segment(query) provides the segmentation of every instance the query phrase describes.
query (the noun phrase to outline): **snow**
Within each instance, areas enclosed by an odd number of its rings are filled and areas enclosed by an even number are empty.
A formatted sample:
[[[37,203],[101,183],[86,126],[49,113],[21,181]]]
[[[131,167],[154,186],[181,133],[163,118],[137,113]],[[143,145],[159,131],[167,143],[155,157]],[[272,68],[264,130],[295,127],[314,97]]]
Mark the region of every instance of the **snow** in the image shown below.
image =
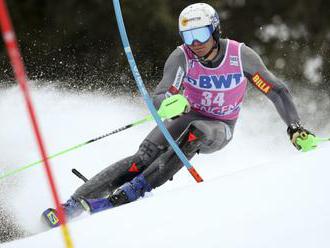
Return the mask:
[[[236,128],[233,141],[223,150],[214,154],[197,156],[191,161],[205,181],[198,185],[184,168],[172,180],[156,190],[144,198],[132,203],[91,216],[86,215],[68,224],[75,247],[222,247],[230,248],[284,247],[330,247],[330,201],[328,195],[330,170],[327,161],[330,144],[325,143],[318,149],[308,153],[297,152],[288,141],[285,131],[285,126],[278,116],[271,104],[256,99],[246,104]],[[148,113],[140,99],[133,99],[123,96],[119,97],[103,96],[95,94],[77,94],[60,91],[50,87],[33,88],[34,100],[49,154],[93,138],[144,117]],[[57,247],[65,247],[59,228],[44,232],[39,219],[41,211],[53,205],[42,166],[38,165],[1,182],[1,186],[6,185],[7,191],[0,191],[7,207],[25,231],[35,235],[23,239],[3,244],[0,247]],[[122,158],[135,152],[140,142],[155,124],[148,123],[130,129],[51,160],[52,168],[62,201],[66,200],[82,182],[70,173],[72,168],[76,168],[89,178],[106,166]],[[18,87],[0,91],[0,114],[3,120],[0,132],[0,145],[3,155],[1,159],[2,170],[12,169],[39,159]],[[315,128],[320,133],[326,133],[329,125]]]
[[[313,84],[317,85],[321,83],[322,79],[322,74],[323,60],[321,56],[315,56],[317,57],[309,58],[307,59],[304,65],[304,76]]]

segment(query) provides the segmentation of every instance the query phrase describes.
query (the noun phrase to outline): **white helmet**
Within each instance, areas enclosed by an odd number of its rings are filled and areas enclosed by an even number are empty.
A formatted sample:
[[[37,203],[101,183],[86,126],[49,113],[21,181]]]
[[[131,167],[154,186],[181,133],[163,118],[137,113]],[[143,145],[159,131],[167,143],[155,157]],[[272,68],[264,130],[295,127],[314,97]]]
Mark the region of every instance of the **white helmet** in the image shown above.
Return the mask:
[[[220,34],[220,19],[218,14],[213,7],[205,3],[197,3],[188,6],[184,9],[182,11],[179,17],[179,33],[185,44],[190,45],[196,40],[202,43],[206,42],[212,34],[216,41],[218,41]]]

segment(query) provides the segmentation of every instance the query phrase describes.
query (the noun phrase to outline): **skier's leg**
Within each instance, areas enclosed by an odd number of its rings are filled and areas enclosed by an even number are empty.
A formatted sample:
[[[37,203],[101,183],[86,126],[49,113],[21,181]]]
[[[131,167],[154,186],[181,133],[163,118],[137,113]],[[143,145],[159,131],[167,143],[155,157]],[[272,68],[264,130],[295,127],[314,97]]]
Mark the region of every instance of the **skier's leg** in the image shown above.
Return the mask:
[[[131,180],[146,168],[162,153],[167,149],[168,144],[161,131],[156,126],[140,145],[139,149],[135,155],[128,157],[106,168],[77,189],[73,196],[75,198],[97,198],[104,197],[123,184]],[[165,121],[165,125],[168,130],[174,139],[177,139],[193,120],[200,118],[200,115],[192,114],[187,114],[170,121]]]
[[[168,144],[161,131],[156,126],[148,135],[142,143],[138,151],[135,155],[124,159],[106,168],[77,189],[72,198],[99,198],[107,195],[120,186],[129,181],[146,169],[159,155],[166,151]],[[165,122],[166,127],[174,139],[176,139],[180,136],[193,120],[200,118],[200,116],[195,114],[186,114],[174,120]]]
[[[148,140],[144,140],[140,146],[139,149],[135,155],[125,158],[106,168],[79,187],[68,201],[62,205],[66,215],[70,218],[73,218],[79,215],[84,211],[80,203],[79,199],[84,198],[99,198],[108,196],[118,187],[126,182],[131,180],[139,174],[149,165],[154,161],[159,154],[161,150],[154,144]]]
[[[110,208],[114,207],[137,200],[140,197],[144,196],[145,192],[149,192],[159,184],[160,180],[167,180],[168,175],[174,175],[182,166],[172,148],[169,148],[166,152],[162,153],[146,170],[132,180],[122,185],[111,195],[107,198],[95,199],[82,199],[81,203],[82,203],[85,209],[92,213],[95,213]],[[197,140],[189,141],[189,136],[186,131],[179,139],[179,146],[187,157],[189,160],[198,150],[198,144]],[[197,131],[193,132],[189,129],[190,135],[197,136]],[[152,184],[156,185],[153,188]],[[165,166],[169,164],[172,166]]]
[[[146,168],[162,153],[166,150],[167,142],[158,128],[156,126],[150,133],[142,143],[139,148],[139,149],[135,155],[128,157],[106,168],[79,187],[70,199],[65,203],[63,205],[65,211],[68,215],[73,217],[80,214],[83,211],[80,204],[79,199],[92,199],[105,197],[109,195],[120,186],[127,182],[129,182],[138,175]],[[176,140],[179,136],[192,120],[198,118],[196,115],[191,115],[187,114],[172,121],[166,121],[165,124],[170,133]]]
[[[128,157],[117,162],[111,165],[104,169],[81,186],[77,189],[73,195],[73,198],[77,199],[82,197],[87,198],[97,198],[104,197],[110,194],[114,190],[124,183],[131,180],[140,173],[157,158],[161,150],[157,145],[150,141],[146,139],[141,144],[137,153],[132,156]]]
[[[144,196],[144,194],[161,185],[172,178],[174,174],[182,168],[182,163],[170,146],[166,152],[161,154],[152,164],[139,175],[129,182],[126,183],[121,186],[108,198],[91,200],[89,199],[84,199],[83,202],[84,206],[92,213],[131,202],[139,198]],[[213,152],[222,148],[231,140],[233,128],[222,122],[207,121],[201,120],[193,122],[180,137],[178,141],[179,146],[188,159],[190,159],[198,152],[208,153]]]
[[[232,133],[235,125],[230,125],[223,122],[203,120],[197,120],[192,122],[188,129],[184,132],[179,141],[179,146],[189,161],[196,153],[211,153],[221,149],[228,144],[232,137]],[[163,154],[148,167],[143,173],[146,179],[151,185],[153,189],[160,186],[170,179],[181,169],[183,165],[181,161],[177,156],[173,149],[169,148],[167,152]]]
[[[133,179],[155,160],[161,151],[156,145],[147,139],[143,141],[135,155],[126,158],[105,169],[89,180],[76,190],[72,197],[66,202],[62,206],[65,213],[68,218],[71,219],[81,214],[84,210],[80,201],[83,198],[96,198],[105,197],[111,194],[113,190],[124,184],[124,183]],[[52,208],[48,208],[41,214],[50,227],[55,227],[59,225],[59,219],[57,211]]]

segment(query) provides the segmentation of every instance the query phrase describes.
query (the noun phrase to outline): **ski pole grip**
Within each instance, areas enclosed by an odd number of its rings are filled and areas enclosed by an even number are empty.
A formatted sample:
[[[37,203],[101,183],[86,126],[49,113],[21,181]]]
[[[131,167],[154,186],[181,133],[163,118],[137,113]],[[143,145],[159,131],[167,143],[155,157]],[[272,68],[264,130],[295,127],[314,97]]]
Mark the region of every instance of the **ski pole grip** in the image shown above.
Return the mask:
[[[317,139],[314,135],[308,134],[307,135],[305,138],[300,137],[300,136],[298,137],[296,142],[300,147],[303,152],[306,152],[312,150],[316,148],[318,144],[318,140]]]
[[[167,98],[163,100],[160,107],[158,111],[158,113],[161,118],[170,119],[178,116],[190,110],[190,106],[188,100],[182,95],[178,94]]]

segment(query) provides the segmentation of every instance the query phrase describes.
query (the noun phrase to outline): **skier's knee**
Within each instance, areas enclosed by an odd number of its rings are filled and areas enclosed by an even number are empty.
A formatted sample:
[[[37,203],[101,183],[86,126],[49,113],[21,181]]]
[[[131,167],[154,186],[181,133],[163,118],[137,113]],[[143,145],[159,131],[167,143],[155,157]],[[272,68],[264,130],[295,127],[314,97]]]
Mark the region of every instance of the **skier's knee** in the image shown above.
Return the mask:
[[[158,156],[161,150],[157,145],[150,141],[146,139],[141,143],[141,144],[137,153],[136,154],[146,166],[152,163]]]
[[[174,151],[170,146],[167,151],[160,155],[143,173],[145,177],[150,183],[153,189],[160,186],[169,180],[173,180],[173,176],[183,167],[183,164]],[[195,155],[198,150],[198,146],[194,146],[193,144],[187,144],[187,140],[183,140],[180,147],[188,159],[191,159]]]
[[[203,153],[211,153],[221,149],[232,139],[232,131],[228,125],[223,122],[205,121],[195,121],[193,122],[192,122],[189,128],[193,130],[197,130],[200,134],[201,132],[200,139],[200,152]]]
[[[144,173],[146,177],[152,186],[154,188],[158,187],[168,181],[173,179],[173,177],[183,166],[182,162],[175,152],[172,147],[169,147],[167,151],[163,153],[158,157]],[[193,126],[190,126],[183,132],[177,141],[178,145],[188,160],[192,159],[195,154],[199,152],[201,143],[203,139],[204,135],[202,132]]]

